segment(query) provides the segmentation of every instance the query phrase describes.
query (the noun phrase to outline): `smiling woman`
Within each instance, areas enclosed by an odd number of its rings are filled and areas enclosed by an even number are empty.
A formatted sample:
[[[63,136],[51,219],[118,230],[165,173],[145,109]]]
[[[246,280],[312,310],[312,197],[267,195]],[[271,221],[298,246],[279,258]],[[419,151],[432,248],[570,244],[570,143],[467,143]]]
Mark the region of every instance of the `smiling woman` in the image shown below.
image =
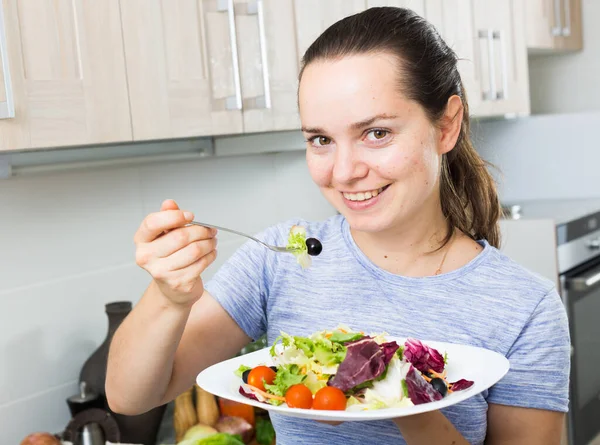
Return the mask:
[[[185,224],[194,217],[167,200],[160,212],[147,216],[136,235],[138,264],[154,277],[145,295],[116,333],[111,349],[107,377],[107,396],[114,410],[135,414],[166,402],[192,385],[199,371],[233,355],[250,340],[266,334],[271,344],[281,331],[300,336],[341,324],[369,332],[479,346],[501,353],[509,359],[511,368],[505,377],[487,391],[440,411],[388,421],[350,422],[335,426],[272,414],[278,445],[301,444],[478,445],[558,445],[563,415],[567,411],[570,347],[566,313],[554,285],[513,262],[499,251],[499,203],[492,177],[470,142],[467,98],[457,67],[457,57],[429,23],[408,9],[388,7],[370,9],[335,23],[316,40],[304,56],[298,95],[302,128],[307,141],[306,160],[313,180],[340,214],[322,222],[291,220],[268,228],[260,235],[265,242],[281,246],[293,225],[305,227],[307,235],[321,240],[323,249],[310,269],[300,270],[291,255],[278,255],[252,242],[241,247],[205,285],[199,276],[215,258],[215,232]]]

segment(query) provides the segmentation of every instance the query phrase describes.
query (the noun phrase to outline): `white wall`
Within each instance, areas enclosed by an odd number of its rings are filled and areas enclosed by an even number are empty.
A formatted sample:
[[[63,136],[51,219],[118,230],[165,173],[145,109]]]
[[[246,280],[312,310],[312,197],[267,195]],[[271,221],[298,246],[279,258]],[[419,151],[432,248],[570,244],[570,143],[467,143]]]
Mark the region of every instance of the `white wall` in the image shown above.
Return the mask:
[[[78,375],[84,361],[102,341],[106,333],[105,303],[124,299],[136,302],[148,282],[148,275],[134,265],[133,234],[144,216],[158,209],[163,199],[172,198],[195,213],[198,220],[220,224],[252,233],[284,219],[295,217],[320,220],[334,214],[309,177],[302,152],[256,156],[213,159],[192,163],[77,172],[33,177],[17,177],[0,183],[0,444],[17,445],[26,434],[36,431],[60,432],[70,418],[65,399],[76,393]],[[244,240],[229,234],[220,234],[218,263],[212,266],[209,276]]]
[[[492,170],[498,180],[501,199],[506,202],[533,199],[560,199],[600,197],[600,151],[598,143],[597,130],[600,126],[600,112],[589,112],[532,116],[527,118],[479,123],[474,126],[474,141],[479,153],[487,160],[497,166],[500,171]]]
[[[600,77],[600,0],[582,0],[584,48],[582,52],[566,55],[535,57],[530,59],[530,83],[532,102],[532,112],[536,114],[543,113],[567,113],[594,110],[600,110],[600,89],[598,85]]]

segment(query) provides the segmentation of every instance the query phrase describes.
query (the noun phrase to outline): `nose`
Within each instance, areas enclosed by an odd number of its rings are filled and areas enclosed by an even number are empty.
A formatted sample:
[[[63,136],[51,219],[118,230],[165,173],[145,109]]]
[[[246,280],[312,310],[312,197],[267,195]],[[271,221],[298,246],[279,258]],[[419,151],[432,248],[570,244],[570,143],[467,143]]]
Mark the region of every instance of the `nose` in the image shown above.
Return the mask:
[[[332,173],[333,179],[336,183],[350,183],[358,179],[365,177],[368,173],[368,166],[360,157],[357,148],[350,144],[343,144],[337,143],[333,169]]]

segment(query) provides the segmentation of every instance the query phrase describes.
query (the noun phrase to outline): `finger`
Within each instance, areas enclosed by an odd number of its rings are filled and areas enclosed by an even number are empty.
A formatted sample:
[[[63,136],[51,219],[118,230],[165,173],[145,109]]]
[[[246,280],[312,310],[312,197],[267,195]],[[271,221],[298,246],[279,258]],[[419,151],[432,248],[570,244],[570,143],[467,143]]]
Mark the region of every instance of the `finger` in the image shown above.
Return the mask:
[[[163,233],[164,231],[180,227],[184,225],[193,219],[193,214],[190,212],[186,212],[179,210],[167,210],[149,214],[143,221],[135,235],[134,240],[136,243],[151,242]]]
[[[165,258],[184,248],[194,242],[214,238],[216,234],[215,230],[200,226],[185,226],[171,231],[153,242],[152,245],[153,254],[159,258]]]
[[[217,256],[217,250],[215,249],[200,259],[190,267],[190,273],[194,276],[200,276],[215,260]]]
[[[203,240],[194,242],[183,248],[166,258],[161,260],[164,261],[166,268],[170,271],[175,271],[186,268],[200,260],[203,257],[215,250],[217,243],[216,238]]]
[[[177,204],[174,200],[170,199],[167,199],[162,202],[160,210],[162,211],[169,210],[180,210],[179,206]]]

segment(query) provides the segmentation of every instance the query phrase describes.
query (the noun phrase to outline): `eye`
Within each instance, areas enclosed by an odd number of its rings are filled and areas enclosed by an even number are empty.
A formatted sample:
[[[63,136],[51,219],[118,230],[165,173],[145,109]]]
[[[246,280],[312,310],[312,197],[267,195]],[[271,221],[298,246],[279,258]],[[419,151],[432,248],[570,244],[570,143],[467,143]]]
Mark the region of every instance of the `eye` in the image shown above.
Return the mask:
[[[367,132],[367,139],[373,141],[378,141],[384,139],[388,136],[390,132],[388,130],[380,129],[374,129]]]
[[[310,137],[309,141],[312,145],[317,147],[329,145],[332,142],[330,138],[323,136],[316,136],[311,138]]]

